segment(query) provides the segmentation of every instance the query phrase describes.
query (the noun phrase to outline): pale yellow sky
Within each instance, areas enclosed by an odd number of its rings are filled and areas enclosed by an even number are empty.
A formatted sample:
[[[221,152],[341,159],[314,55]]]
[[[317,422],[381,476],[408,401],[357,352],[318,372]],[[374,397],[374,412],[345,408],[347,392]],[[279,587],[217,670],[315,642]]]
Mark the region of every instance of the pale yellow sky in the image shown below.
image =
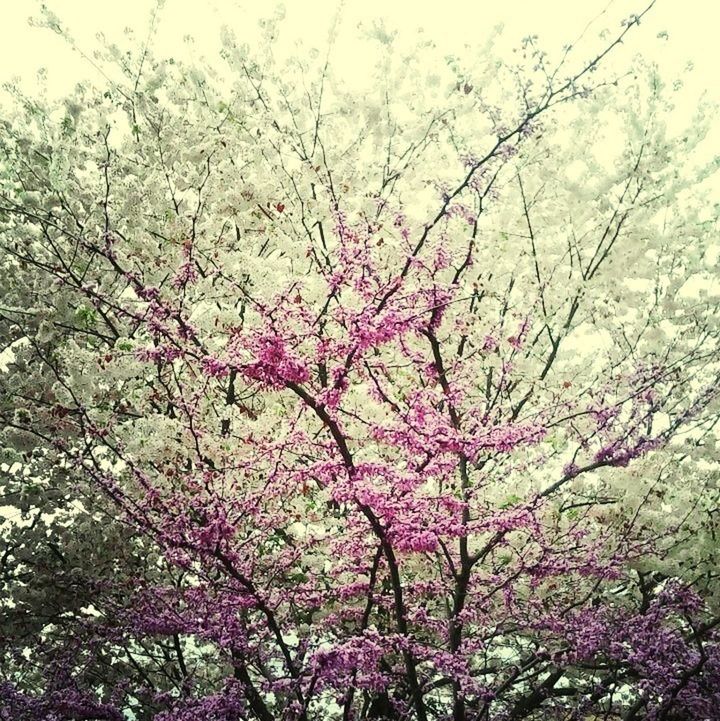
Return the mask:
[[[283,47],[294,48],[293,38],[300,37],[309,44],[324,47],[332,18],[342,5],[342,27],[351,30],[359,22],[371,23],[375,18],[385,18],[388,29],[397,28],[410,39],[419,27],[442,48],[451,51],[460,49],[464,43],[480,43],[497,23],[505,24],[505,41],[510,45],[529,33],[539,34],[542,44],[550,50],[576,40],[591,19],[597,22],[583,40],[594,40],[602,27],[617,28],[619,20],[643,9],[650,0],[445,0],[285,0],[286,18],[282,32]],[[715,77],[720,64],[720,43],[716,34],[720,19],[720,0],[658,0],[624,52],[640,52],[659,62],[664,73],[675,74],[690,60],[696,67],[692,82],[693,95],[705,90],[720,100],[720,85]],[[0,83],[16,75],[31,79],[39,65],[48,66],[50,89],[60,94],[84,77],[92,76],[91,67],[72,54],[63,42],[48,31],[29,27],[26,18],[36,12],[37,0],[0,0]],[[183,36],[193,34],[196,54],[218,46],[219,28],[223,23],[250,35],[258,17],[269,12],[274,4],[257,0],[166,0],[154,45],[161,54],[183,54]],[[83,49],[92,50],[96,33],[103,32],[111,39],[119,39],[123,26],[135,28],[139,39],[144,38],[154,0],[46,0],[46,4],[65,21]],[[362,64],[338,48],[336,62],[348,62],[348,71],[362,72]],[[669,43],[656,38],[663,29],[669,33]],[[623,51],[615,55],[614,62],[623,63]]]

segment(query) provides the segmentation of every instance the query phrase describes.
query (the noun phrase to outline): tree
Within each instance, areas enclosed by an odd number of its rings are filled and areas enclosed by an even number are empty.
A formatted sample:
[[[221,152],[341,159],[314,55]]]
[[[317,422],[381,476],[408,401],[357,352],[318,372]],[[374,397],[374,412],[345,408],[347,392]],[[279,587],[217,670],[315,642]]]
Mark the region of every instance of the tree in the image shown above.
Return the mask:
[[[527,37],[519,65],[488,62],[488,51],[436,65],[380,47],[372,93],[352,97],[323,57],[274,62],[270,42],[255,55],[224,37],[228,75],[109,47],[104,61],[125,75],[101,88],[86,83],[62,103],[15,93],[0,139],[0,242],[3,270],[0,329],[9,360],[2,381],[3,495],[21,520],[3,525],[0,717],[11,719],[434,719],[683,719],[711,717],[720,699],[717,592],[715,427],[718,420],[718,304],[707,287],[717,255],[717,208],[708,203],[707,183],[718,161],[704,162],[702,142],[714,109],[702,106],[688,128],[673,134],[666,123],[674,92],[641,59],[622,77],[602,72],[604,59],[630,37],[648,9],[630,18],[583,63],[568,47],[555,63]],[[610,158],[602,133],[620,126],[624,145]]]

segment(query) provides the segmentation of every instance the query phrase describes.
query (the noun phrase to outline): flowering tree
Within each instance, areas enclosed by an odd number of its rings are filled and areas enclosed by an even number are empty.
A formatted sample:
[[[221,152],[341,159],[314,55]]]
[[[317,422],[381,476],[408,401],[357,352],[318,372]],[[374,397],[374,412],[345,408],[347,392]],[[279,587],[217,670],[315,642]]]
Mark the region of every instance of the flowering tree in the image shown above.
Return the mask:
[[[270,43],[255,57],[228,36],[223,41],[229,76],[110,47],[105,61],[125,74],[101,89],[85,84],[60,104],[15,92],[0,141],[0,239],[3,271],[0,330],[8,359],[2,382],[3,496],[19,515],[3,527],[0,719],[303,719],[694,719],[715,717],[720,683],[715,537],[717,527],[713,429],[718,421],[718,306],[708,286],[716,256],[715,215],[702,184],[718,163],[703,163],[701,144],[713,109],[701,107],[689,128],[673,134],[666,124],[673,93],[641,60],[625,76],[602,75],[602,61],[630,36],[644,13],[631,17],[584,62],[569,49],[554,63],[527,38],[519,65],[488,62],[489,51],[428,66],[429,47],[409,56],[380,49],[372,92],[360,99],[348,93],[324,57],[274,62]],[[620,126],[624,144],[613,154],[603,142],[604,132]]]

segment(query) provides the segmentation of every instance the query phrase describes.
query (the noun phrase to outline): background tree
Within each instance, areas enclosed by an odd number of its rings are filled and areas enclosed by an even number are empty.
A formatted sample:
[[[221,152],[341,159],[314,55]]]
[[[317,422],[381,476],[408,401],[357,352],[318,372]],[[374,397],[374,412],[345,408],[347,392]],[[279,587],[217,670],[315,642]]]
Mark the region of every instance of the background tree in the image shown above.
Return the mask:
[[[266,24],[266,42],[255,54],[224,36],[225,72],[107,47],[104,65],[125,74],[101,89],[85,83],[61,103],[14,93],[0,142],[0,241],[3,269],[0,332],[10,355],[2,381],[3,495],[20,516],[4,527],[1,710],[5,718],[270,719],[676,719],[712,717],[718,702],[715,427],[718,419],[718,307],[711,283],[719,249],[707,181],[718,167],[701,146],[715,109],[701,106],[689,127],[672,133],[666,124],[674,92],[640,59],[622,77],[602,73],[603,60],[630,35],[649,7],[603,38],[588,59],[568,49],[554,62],[527,37],[516,64],[489,61],[489,49],[430,64],[431,44],[408,56],[393,51],[392,36],[377,27],[373,92],[361,98],[347,92],[325,56],[272,59],[279,19]],[[619,129],[624,143],[614,154],[602,137]],[[44,23],[65,32],[49,12]]]

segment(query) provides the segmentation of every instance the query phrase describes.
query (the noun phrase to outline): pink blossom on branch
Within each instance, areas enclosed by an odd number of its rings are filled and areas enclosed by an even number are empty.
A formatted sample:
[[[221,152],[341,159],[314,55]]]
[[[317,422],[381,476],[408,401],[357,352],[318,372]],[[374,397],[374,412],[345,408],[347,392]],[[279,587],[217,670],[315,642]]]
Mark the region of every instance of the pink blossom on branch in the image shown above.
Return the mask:
[[[711,718],[717,708],[720,668],[716,607],[714,479],[708,470],[717,418],[718,332],[716,303],[679,293],[713,254],[711,226],[677,200],[683,181],[667,172],[670,149],[683,158],[690,136],[668,136],[654,75],[649,96],[634,84],[588,83],[597,65],[639,21],[635,17],[575,74],[550,70],[532,35],[523,42],[525,69],[501,63],[485,69],[444,58],[401,121],[386,76],[408,83],[419,69],[382,64],[377,89],[358,104],[324,73],[287,84],[271,57],[256,65],[227,39],[227,56],[237,72],[232,94],[180,64],[148,60],[131,97],[99,94],[71,144],[74,106],[56,132],[54,155],[40,142],[56,122],[49,111],[40,128],[30,106],[20,108],[2,144],[0,242],[8,258],[0,321],[14,355],[3,381],[3,474],[23,522],[11,527],[0,580],[11,602],[2,606],[0,718],[312,721],[420,721]],[[605,124],[607,103],[627,122],[627,146],[612,171],[595,165],[585,146]],[[101,133],[114,102],[128,114],[130,133],[114,145]],[[562,114],[569,102],[580,103],[578,126]]]

